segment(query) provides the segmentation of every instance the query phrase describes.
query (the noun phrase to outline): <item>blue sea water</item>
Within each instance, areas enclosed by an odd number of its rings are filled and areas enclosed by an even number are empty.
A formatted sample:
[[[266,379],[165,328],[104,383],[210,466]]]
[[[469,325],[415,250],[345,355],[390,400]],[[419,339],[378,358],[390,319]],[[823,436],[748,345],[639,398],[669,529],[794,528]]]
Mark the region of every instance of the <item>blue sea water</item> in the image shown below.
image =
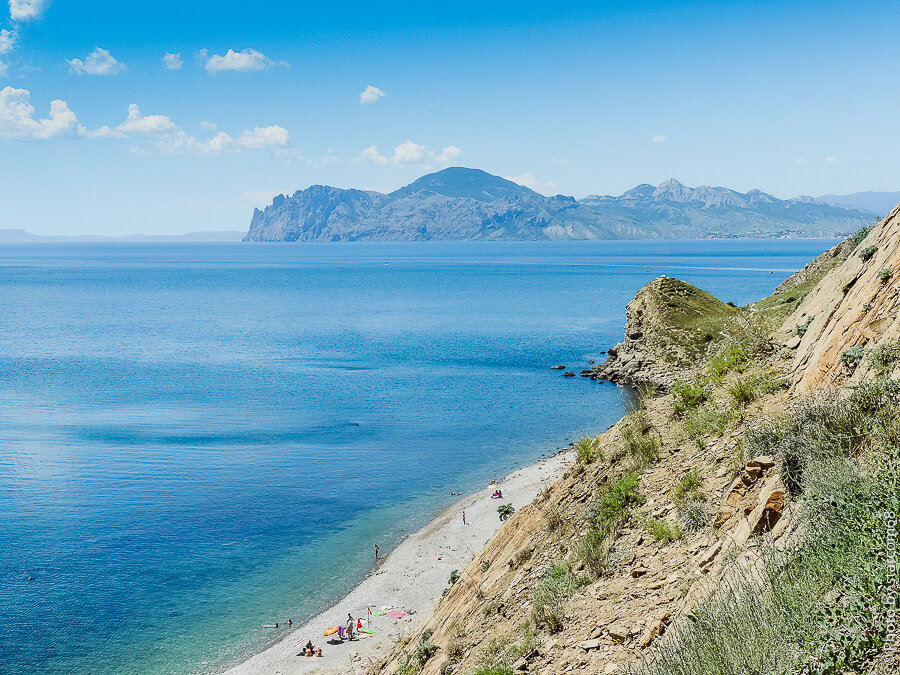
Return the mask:
[[[374,542],[386,551],[462,493],[555,449],[581,432],[601,432],[622,414],[628,394],[608,383],[564,377],[548,367],[559,362],[577,370],[621,338],[625,304],[642,285],[660,274],[675,275],[740,305],[762,297],[832,242],[780,241],[344,244],[300,245],[194,244],[68,244],[0,246],[0,669],[4,673],[188,673],[216,671],[261,649],[277,635],[259,630],[260,623],[308,618],[355,585],[368,569]]]

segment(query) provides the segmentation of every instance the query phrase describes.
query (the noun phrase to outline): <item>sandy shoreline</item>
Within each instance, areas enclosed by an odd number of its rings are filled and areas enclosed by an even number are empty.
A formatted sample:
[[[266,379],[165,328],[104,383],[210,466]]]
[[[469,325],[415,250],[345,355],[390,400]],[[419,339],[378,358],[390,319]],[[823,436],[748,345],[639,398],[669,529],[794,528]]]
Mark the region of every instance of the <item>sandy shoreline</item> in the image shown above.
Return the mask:
[[[487,487],[463,498],[443,511],[423,528],[406,538],[355,588],[332,607],[290,632],[279,642],[228,671],[227,675],[317,673],[362,673],[369,664],[385,656],[399,637],[409,634],[434,606],[447,586],[451,570],[463,570],[501,525],[497,512],[498,504],[510,503],[517,509],[529,504],[539,492],[560,477],[572,460],[573,453],[565,451],[515,471],[498,483],[505,497],[501,500],[490,499],[493,489]],[[329,644],[323,634],[326,629],[346,622],[347,614],[365,618],[367,605],[387,606],[414,613],[398,619],[373,615],[370,626],[375,636],[335,645]],[[299,656],[300,648],[309,639],[324,650],[322,659]],[[469,526],[462,527],[461,515],[464,510]]]

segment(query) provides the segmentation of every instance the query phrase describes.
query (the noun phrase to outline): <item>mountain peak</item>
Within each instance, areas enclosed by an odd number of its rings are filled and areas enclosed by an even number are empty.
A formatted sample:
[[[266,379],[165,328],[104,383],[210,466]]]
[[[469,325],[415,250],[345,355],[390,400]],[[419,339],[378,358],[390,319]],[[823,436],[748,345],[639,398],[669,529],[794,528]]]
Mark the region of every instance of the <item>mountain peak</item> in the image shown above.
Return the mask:
[[[449,168],[423,176],[412,183],[389,194],[393,198],[404,198],[413,195],[440,195],[452,198],[467,198],[485,202],[501,199],[510,199],[526,196],[539,196],[534,191],[501,177],[490,174],[482,170],[463,167],[449,167]]]
[[[685,186],[673,177],[666,181],[660,183],[657,189],[661,191],[665,191],[670,190],[684,188]]]
[[[618,197],[606,196],[577,201],[571,197],[545,197],[513,181],[472,168],[452,167],[429,174],[387,195],[377,192],[314,186],[289,196],[280,195],[263,211],[254,211],[247,240],[256,241],[439,240],[697,238],[747,236],[833,236],[856,230],[868,220],[864,213],[817,203],[786,202],[754,189],[746,194],[720,187],[688,187],[673,178],[658,185],[641,184]]]

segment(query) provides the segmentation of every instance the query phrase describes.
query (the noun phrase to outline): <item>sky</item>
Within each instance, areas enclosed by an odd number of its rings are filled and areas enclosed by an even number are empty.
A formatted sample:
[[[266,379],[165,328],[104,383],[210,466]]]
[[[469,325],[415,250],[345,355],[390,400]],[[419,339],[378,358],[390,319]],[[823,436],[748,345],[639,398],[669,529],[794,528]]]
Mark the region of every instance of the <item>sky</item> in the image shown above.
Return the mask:
[[[331,3],[156,0],[152,3],[58,0],[5,0],[0,24],[0,228],[20,228],[39,234],[128,234],[247,229],[253,208],[266,206],[274,196],[317,184],[390,191],[446,166],[473,166],[514,180],[546,194],[618,194],[640,183],[659,183],[673,176],[687,185],[719,185],[743,191],[758,188],[782,197],[900,189],[900,51],[895,49],[900,3],[815,1],[651,2],[453,2]]]

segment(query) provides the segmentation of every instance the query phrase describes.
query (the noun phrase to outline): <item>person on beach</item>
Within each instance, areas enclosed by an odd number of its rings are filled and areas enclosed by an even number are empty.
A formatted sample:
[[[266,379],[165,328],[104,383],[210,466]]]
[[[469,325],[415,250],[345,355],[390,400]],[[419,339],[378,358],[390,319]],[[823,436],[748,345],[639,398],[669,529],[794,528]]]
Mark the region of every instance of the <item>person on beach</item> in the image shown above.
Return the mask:
[[[379,554],[379,547],[376,543],[374,546],[375,557],[375,561],[376,563],[378,562]]]
[[[353,640],[354,620],[351,614],[348,613],[347,632],[348,630],[348,639],[352,641]]]
[[[464,510],[462,513],[462,525],[465,526],[467,525],[466,518],[466,514]]]
[[[292,620],[290,617],[288,621],[288,626],[291,627],[292,625]]]
[[[339,638],[343,643],[345,631],[345,626],[341,625],[339,626],[338,627],[338,634]]]

